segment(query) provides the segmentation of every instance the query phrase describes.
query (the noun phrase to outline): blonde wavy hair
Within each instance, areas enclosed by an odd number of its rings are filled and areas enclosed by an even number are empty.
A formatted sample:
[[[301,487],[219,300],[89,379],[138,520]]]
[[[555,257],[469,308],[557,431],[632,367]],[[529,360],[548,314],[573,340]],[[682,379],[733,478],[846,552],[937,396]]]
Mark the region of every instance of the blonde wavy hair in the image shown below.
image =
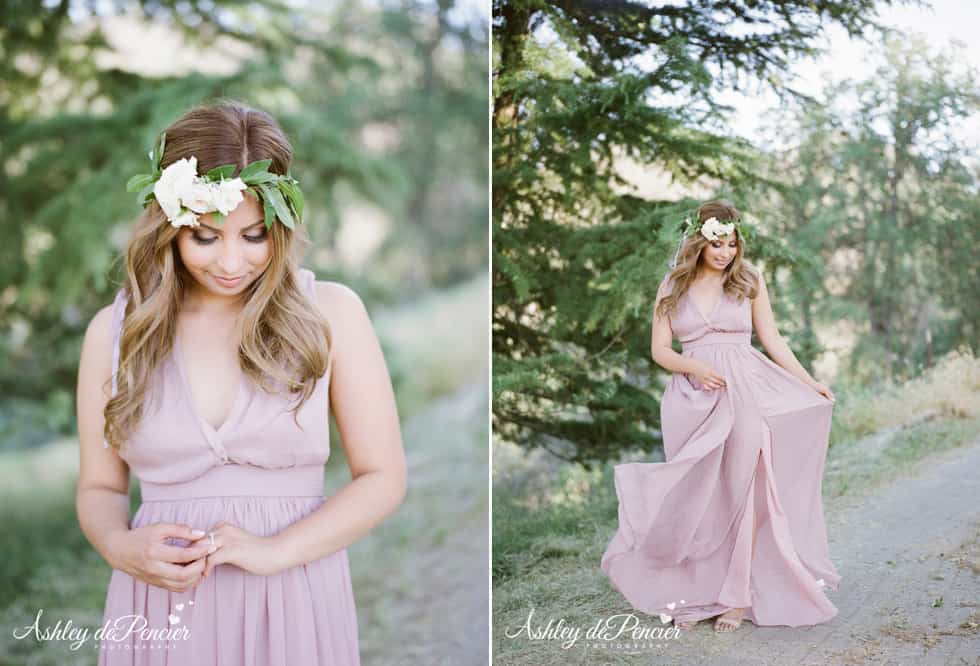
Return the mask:
[[[711,242],[698,232],[686,238],[678,254],[677,264],[664,279],[666,283],[674,282],[672,291],[661,299],[656,312],[657,317],[665,317],[674,313],[681,298],[688,290],[697,277],[702,263],[702,250]],[[744,258],[744,240],[736,230],[737,248],[735,257],[726,268],[723,290],[727,294],[740,300],[745,297],[755,298],[758,290],[758,281],[759,271]],[[742,216],[740,212],[727,200],[712,200],[702,203],[697,209],[695,214],[699,222],[715,216],[722,223]]]
[[[195,281],[182,263],[176,241],[179,229],[171,226],[158,203],[152,200],[138,219],[123,255],[125,262],[125,292],[128,299],[120,337],[116,395],[110,398],[104,409],[106,442],[119,452],[143,416],[142,407],[154,371],[171,352],[177,328],[177,320],[184,294]],[[271,259],[268,268],[243,292],[244,306],[239,319],[240,343],[238,351],[239,364],[247,379],[267,393],[282,387],[298,397],[293,417],[313,393],[317,380],[331,368],[331,332],[329,324],[296,280],[301,254],[310,241],[298,224],[295,231],[276,221],[269,232]],[[292,159],[292,147],[278,123],[268,114],[235,101],[220,101],[191,108],[168,127],[161,169],[184,157],[196,156],[199,174],[222,164],[237,163],[236,175],[252,160],[272,159],[269,171],[285,175]]]

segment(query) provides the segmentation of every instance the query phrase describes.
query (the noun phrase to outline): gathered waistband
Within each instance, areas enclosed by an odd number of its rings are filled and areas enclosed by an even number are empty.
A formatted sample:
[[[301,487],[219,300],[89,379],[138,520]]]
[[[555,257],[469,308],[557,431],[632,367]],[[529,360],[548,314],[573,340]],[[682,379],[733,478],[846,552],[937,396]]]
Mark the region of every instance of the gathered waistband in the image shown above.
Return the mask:
[[[306,465],[282,468],[268,468],[239,464],[226,464],[214,467],[195,479],[174,483],[159,483],[140,480],[141,497],[143,501],[155,501],[210,497],[247,496],[323,496],[324,486],[324,465]]]
[[[751,344],[751,332],[743,331],[711,331],[698,338],[688,342],[682,342],[682,351],[701,346],[717,344]]]

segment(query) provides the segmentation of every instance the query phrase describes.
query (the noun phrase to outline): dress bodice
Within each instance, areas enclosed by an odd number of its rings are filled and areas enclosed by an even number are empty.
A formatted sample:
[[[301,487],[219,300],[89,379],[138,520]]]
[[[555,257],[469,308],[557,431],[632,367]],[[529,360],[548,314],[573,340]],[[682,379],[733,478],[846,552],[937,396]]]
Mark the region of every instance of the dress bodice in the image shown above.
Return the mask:
[[[197,413],[179,357],[179,346],[175,345],[155,371],[149,385],[141,419],[120,454],[140,480],[155,483],[177,483],[191,480],[220,465],[237,464],[268,468],[282,468],[324,464],[329,456],[329,392],[330,370],[317,381],[314,392],[295,417],[291,409],[297,397],[281,393],[267,393],[243,377],[230,413],[220,427],[215,428]],[[125,291],[120,288],[113,303],[113,394],[118,366],[118,347],[126,303]],[[315,275],[307,269],[299,269],[298,282],[313,299]]]
[[[752,330],[751,300],[745,297],[737,299],[723,291],[712,312],[706,315],[700,311],[688,292],[680,298],[675,312],[668,317],[673,335],[677,336],[684,351],[700,345],[726,342],[750,343]],[[668,286],[668,293],[673,287],[672,281]]]

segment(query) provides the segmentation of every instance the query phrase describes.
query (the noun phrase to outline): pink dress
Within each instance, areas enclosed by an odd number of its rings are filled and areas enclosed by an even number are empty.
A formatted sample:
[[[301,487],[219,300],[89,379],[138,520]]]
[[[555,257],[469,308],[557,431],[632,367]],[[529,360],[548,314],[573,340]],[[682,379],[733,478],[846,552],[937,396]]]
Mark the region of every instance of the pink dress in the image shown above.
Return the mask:
[[[669,615],[679,621],[707,619],[732,608],[746,608],[744,617],[757,625],[805,626],[829,621],[838,611],[825,594],[825,589],[837,590],[840,577],[830,559],[821,496],[821,484],[834,404],[750,345],[752,329],[751,301],[724,294],[707,318],[686,293],[669,323],[682,345],[682,355],[703,360],[724,377],[727,387],[704,392],[696,376],[680,373],[672,374],[660,404],[665,463],[628,463],[615,466],[614,476],[619,505],[619,526],[601,559],[601,569],[635,609],[645,613]]]
[[[223,520],[258,535],[271,536],[317,509],[324,501],[324,466],[329,454],[329,372],[319,379],[314,394],[299,412],[297,429],[287,396],[267,394],[243,378],[229,416],[217,430],[197,414],[187,386],[179,334],[173,351],[159,367],[145,405],[143,418],[131,437],[124,458],[140,483],[142,503],[131,520],[132,528],[160,522],[178,523],[206,531]],[[342,666],[359,664],[358,629],[346,548],[322,558],[269,576],[256,575],[230,564],[219,564],[202,583],[182,594],[151,585],[113,569],[107,593],[102,626],[117,627],[113,637],[101,636],[98,665],[265,666],[293,664]],[[113,308],[113,393],[118,365],[118,340],[127,301],[123,290],[118,291]],[[300,268],[297,282],[313,296],[314,274]],[[187,545],[187,540],[171,539],[172,545]]]

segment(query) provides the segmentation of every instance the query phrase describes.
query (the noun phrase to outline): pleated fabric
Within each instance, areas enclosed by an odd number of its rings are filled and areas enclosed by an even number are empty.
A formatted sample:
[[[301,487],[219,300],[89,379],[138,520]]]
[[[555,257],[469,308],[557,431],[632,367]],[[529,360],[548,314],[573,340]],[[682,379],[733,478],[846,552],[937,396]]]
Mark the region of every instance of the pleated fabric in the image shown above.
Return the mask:
[[[838,613],[824,591],[838,589],[840,578],[830,558],[820,492],[834,404],[751,346],[751,300],[738,300],[724,292],[712,313],[706,317],[685,293],[669,323],[682,344],[682,355],[705,361],[724,377],[727,387],[706,392],[693,374],[673,373],[660,403],[665,463],[623,463],[613,468],[620,524],[601,559],[601,569],[636,611],[683,620],[706,620],[731,608],[745,608],[745,619],[762,626],[806,626],[828,621]]]
[[[313,512],[324,503],[324,467],[329,455],[329,372],[319,380],[313,395],[300,411],[295,425],[289,396],[265,392],[242,380],[231,414],[218,429],[196,414],[179,356],[179,335],[172,352],[157,370],[142,419],[121,454],[140,483],[142,502],[130,522],[132,528],[163,522],[183,524],[206,531],[224,521],[261,536],[271,536]],[[256,575],[230,564],[218,565],[204,582],[181,594],[147,584],[119,570],[112,570],[101,626],[111,628],[100,637],[99,666],[189,666],[356,665],[360,663],[357,619],[346,548],[322,558],[269,576]],[[122,289],[114,299],[114,381],[118,368],[118,340],[127,301]],[[312,272],[301,268],[295,279],[313,296],[315,278]],[[190,542],[171,538],[172,545],[184,546]]]

